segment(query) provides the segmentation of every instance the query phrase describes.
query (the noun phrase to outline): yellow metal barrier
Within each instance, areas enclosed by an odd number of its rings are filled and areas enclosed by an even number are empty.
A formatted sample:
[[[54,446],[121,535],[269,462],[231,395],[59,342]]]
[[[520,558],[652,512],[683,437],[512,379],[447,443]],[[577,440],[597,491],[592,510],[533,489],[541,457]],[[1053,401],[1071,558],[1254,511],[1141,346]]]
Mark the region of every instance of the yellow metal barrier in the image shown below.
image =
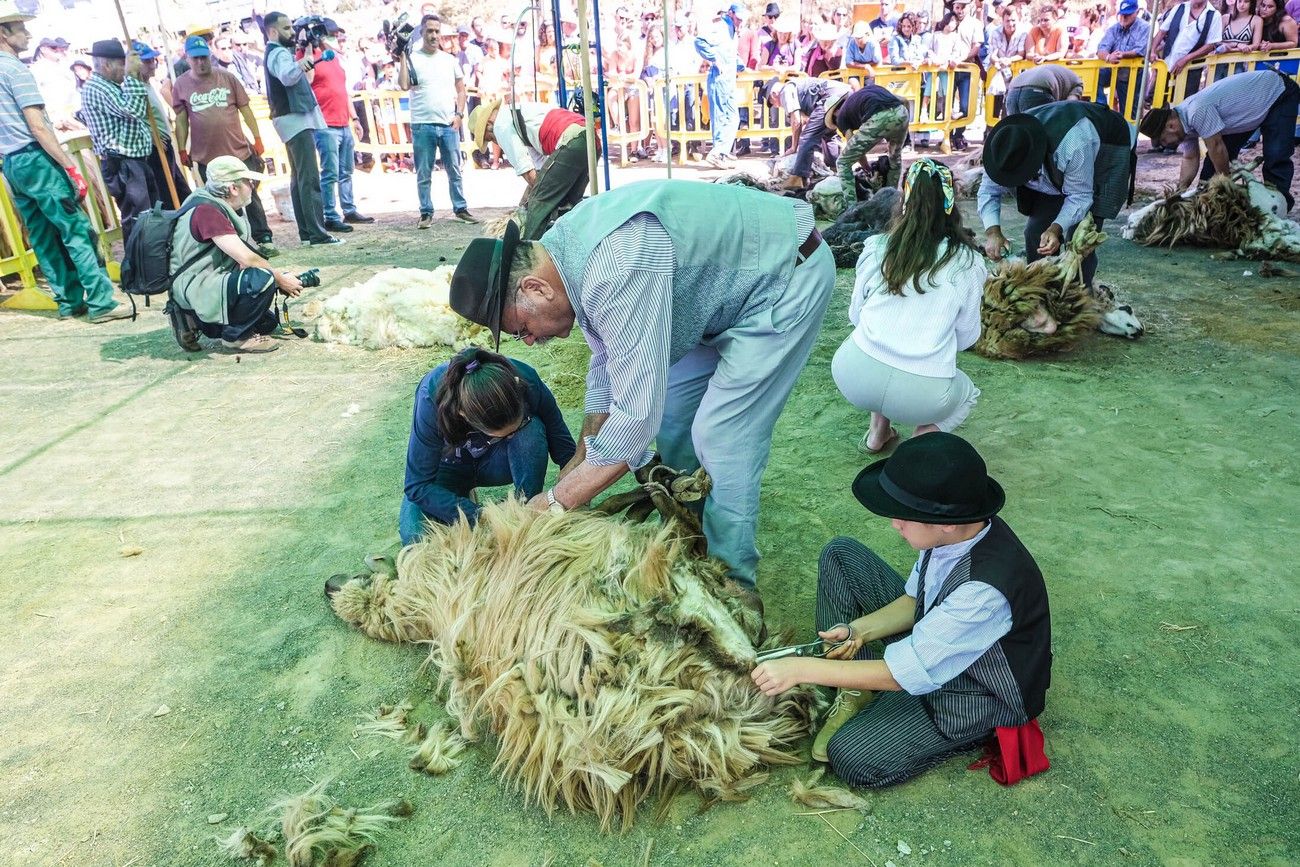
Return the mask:
[[[1053,65],[1065,66],[1079,75],[1083,83],[1083,99],[1095,102],[1102,87],[1101,81],[1103,71],[1110,70],[1110,81],[1105,86],[1107,90],[1107,105],[1118,111],[1121,104],[1125,107],[1122,113],[1132,124],[1138,121],[1142,99],[1139,90],[1143,62],[1141,58],[1131,58],[1121,61],[1107,62],[1096,59],[1076,59],[1055,61]],[[986,93],[984,97],[984,115],[986,123],[989,127],[995,126],[1000,118],[995,110],[996,95]],[[1040,65],[1032,61],[1021,60],[1012,65],[1012,77]],[[1165,72],[1164,63],[1153,64],[1151,74],[1159,86],[1164,80]]]
[[[847,67],[823,72],[819,77],[842,82],[847,84],[855,90],[866,84],[874,83],[875,68],[870,66],[863,67]]]
[[[1199,89],[1203,89],[1221,78],[1239,71],[1253,71],[1263,66],[1276,68],[1300,82],[1300,48],[1282,51],[1211,54],[1200,60],[1188,64],[1181,73],[1170,81],[1167,88],[1167,102],[1153,102],[1157,107],[1165,104],[1176,105],[1189,95],[1188,88],[1191,81],[1199,76]],[[1161,94],[1164,90],[1158,87],[1156,93]]]
[[[619,166],[624,167],[628,164],[630,152],[652,135],[650,108],[650,88],[643,79],[621,76],[606,76],[603,104],[606,112],[606,141],[610,147],[619,147]]]
[[[20,275],[24,290],[35,290],[36,282],[34,271],[38,264],[34,252],[30,249],[23,225],[10,196],[7,180],[4,184],[0,184],[0,276]]]
[[[99,160],[93,151],[91,140],[88,132],[62,140],[62,144],[87,181],[88,193],[82,204],[96,235],[109,277],[115,283],[120,281],[120,265],[115,257],[113,247],[115,243],[122,241],[122,231],[118,209],[104,182]]]

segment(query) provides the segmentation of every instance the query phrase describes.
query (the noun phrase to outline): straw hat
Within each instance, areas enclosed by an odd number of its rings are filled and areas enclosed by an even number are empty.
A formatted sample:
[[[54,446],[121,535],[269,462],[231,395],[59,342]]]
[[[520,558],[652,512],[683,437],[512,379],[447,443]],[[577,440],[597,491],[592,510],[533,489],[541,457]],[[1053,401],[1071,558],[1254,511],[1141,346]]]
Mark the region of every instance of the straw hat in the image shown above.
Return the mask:
[[[13,23],[33,20],[35,16],[24,13],[17,6],[15,0],[0,0],[0,23]]]
[[[469,120],[470,131],[477,150],[482,151],[485,145],[485,137],[489,119],[492,115],[502,104],[502,99],[494,98],[480,104],[470,113]]]

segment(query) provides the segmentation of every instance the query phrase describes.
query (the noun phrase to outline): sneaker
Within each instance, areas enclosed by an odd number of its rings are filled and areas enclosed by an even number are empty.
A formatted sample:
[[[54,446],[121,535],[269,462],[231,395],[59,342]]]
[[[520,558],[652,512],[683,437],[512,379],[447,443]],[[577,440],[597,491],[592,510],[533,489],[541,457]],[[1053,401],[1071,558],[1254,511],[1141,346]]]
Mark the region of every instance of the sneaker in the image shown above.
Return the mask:
[[[857,690],[839,689],[820,730],[815,739],[811,749],[811,756],[814,761],[825,763],[827,759],[827,747],[833,736],[864,707],[873,699],[874,693],[868,690]]]
[[[133,317],[133,313],[128,306],[119,304],[118,306],[111,310],[98,314],[89,317],[88,321],[94,324],[100,324],[123,319],[129,319]]]
[[[330,220],[325,223],[325,227],[329,232],[344,233],[349,233],[354,231],[353,227],[344,222],[337,220]]]
[[[364,215],[358,212],[352,212],[344,215],[344,222],[351,224],[370,224],[376,222],[374,217]]]
[[[257,248],[258,252],[263,258],[270,259],[279,256],[280,252],[276,246],[269,241],[258,243]]]
[[[235,341],[221,340],[221,347],[224,352],[235,354],[250,354],[267,353],[276,351],[281,347],[265,335],[256,335],[241,341]]]
[[[83,304],[69,311],[60,310],[58,313],[58,320],[64,320],[85,315],[88,313],[88,307]]]
[[[323,239],[313,240],[308,242],[308,246],[322,246],[343,244],[344,240],[340,238],[332,236],[327,236]]]
[[[467,209],[461,209],[454,212],[456,218],[466,223],[475,224],[481,222],[470,213]]]
[[[727,168],[727,164],[721,153],[716,152],[712,152],[704,158],[703,162],[708,165],[715,168],[722,169]]]
[[[668,164],[669,159],[667,150],[660,150],[655,153],[651,159],[651,161],[657,164]]]
[[[433,225],[433,215],[421,215],[416,228],[422,230],[431,228]]]

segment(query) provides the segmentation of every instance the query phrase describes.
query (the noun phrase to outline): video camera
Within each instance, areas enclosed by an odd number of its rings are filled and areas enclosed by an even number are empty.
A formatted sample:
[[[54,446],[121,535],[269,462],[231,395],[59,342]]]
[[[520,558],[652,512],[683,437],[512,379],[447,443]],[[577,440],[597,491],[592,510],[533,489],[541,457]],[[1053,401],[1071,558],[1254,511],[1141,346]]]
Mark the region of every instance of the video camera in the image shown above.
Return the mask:
[[[293,22],[295,44],[298,49],[305,51],[309,48],[318,49],[322,47],[324,40],[329,34],[325,20],[319,16],[313,15],[299,18]]]
[[[401,56],[408,51],[411,39],[416,27],[408,22],[408,15],[404,12],[392,24],[388,20],[384,20],[380,35],[394,61],[400,61]]]

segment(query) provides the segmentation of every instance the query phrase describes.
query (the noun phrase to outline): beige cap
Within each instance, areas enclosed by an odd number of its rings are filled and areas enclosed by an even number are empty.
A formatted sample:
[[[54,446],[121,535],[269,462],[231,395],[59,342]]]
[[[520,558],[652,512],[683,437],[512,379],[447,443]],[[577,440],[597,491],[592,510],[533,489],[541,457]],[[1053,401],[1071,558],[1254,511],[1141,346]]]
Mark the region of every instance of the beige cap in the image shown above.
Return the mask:
[[[207,165],[207,179],[222,183],[229,183],[243,179],[254,181],[261,181],[266,179],[266,175],[250,170],[244,162],[233,156],[226,155],[215,158]]]
[[[35,16],[24,13],[17,6],[15,0],[0,0],[0,23],[12,23],[32,20]]]

